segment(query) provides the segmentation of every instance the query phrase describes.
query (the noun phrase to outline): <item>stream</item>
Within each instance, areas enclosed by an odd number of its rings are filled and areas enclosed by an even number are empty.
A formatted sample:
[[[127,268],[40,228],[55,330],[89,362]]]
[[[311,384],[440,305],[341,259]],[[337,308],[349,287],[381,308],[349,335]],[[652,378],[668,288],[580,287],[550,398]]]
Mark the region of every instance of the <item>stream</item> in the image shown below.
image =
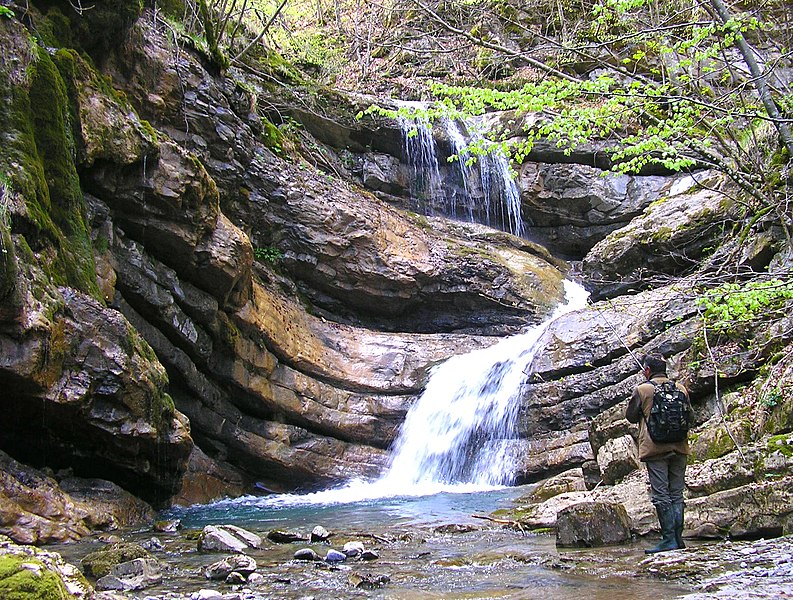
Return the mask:
[[[469,599],[498,598],[580,600],[613,600],[615,594],[637,600],[661,600],[687,593],[691,588],[657,579],[635,576],[635,565],[644,558],[645,541],[611,548],[557,550],[553,534],[526,534],[475,516],[510,507],[514,499],[531,491],[529,485],[474,492],[443,492],[426,496],[408,496],[341,502],[338,489],[305,496],[246,497],[199,506],[171,509],[161,517],[181,520],[182,530],[177,533],[130,532],[123,536],[126,541],[147,542],[155,536],[163,548],[153,553],[163,566],[163,583],[137,592],[126,592],[124,597],[142,600],[189,598],[201,590],[215,590],[223,594],[239,593],[242,600],[330,598],[417,599]],[[204,578],[202,569],[227,555],[198,552],[194,533],[209,524],[233,524],[259,534],[264,540],[261,548],[247,552],[256,560],[262,581],[239,588]],[[293,560],[295,551],[311,547],[323,558],[332,547],[339,550],[347,541],[360,541],[380,557],[368,562],[351,559],[337,565]],[[328,543],[275,543],[265,537],[272,530],[293,532],[307,536],[318,525],[333,534]],[[69,561],[79,565],[81,556],[106,544],[86,541],[55,548]],[[357,589],[355,576],[375,579],[385,575],[389,581],[374,589]]]

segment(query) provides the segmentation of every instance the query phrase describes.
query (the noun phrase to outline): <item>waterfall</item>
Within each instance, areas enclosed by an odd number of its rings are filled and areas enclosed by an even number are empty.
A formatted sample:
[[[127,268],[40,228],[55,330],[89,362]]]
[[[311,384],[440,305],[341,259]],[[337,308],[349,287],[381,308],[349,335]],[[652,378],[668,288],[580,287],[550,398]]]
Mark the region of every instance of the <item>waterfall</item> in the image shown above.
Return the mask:
[[[434,369],[423,394],[409,412],[394,447],[390,467],[381,480],[394,489],[407,489],[428,485],[469,484],[486,486],[503,485],[511,482],[514,465],[510,441],[516,438],[515,428],[521,388],[528,375],[524,371],[531,362],[537,349],[536,343],[552,321],[565,313],[585,306],[587,294],[579,285],[565,281],[567,303],[557,308],[549,319],[528,331],[505,339],[494,346],[451,358]]]
[[[410,194],[426,212],[431,214],[436,211],[445,216],[477,222],[521,236],[525,233],[521,212],[520,192],[513,178],[507,157],[497,149],[480,156],[474,162],[467,148],[470,140],[462,123],[448,119],[442,119],[436,124],[449,143],[449,152],[439,158],[438,146],[432,129],[425,120],[401,118],[400,123],[403,134],[403,158],[410,171]],[[459,157],[449,164],[449,156]]]
[[[588,294],[581,286],[565,280],[566,303],[557,307],[549,319],[525,332],[502,340],[491,347],[452,357],[432,370],[425,390],[409,411],[394,445],[389,468],[377,481],[353,480],[341,487],[307,494],[282,494],[234,501],[235,505],[247,502],[262,507],[339,504],[407,496],[423,496],[444,492],[471,492],[491,489],[510,484],[515,465],[511,451],[517,436],[515,429],[521,389],[529,374],[525,371],[538,350],[536,343],[553,321],[565,313],[585,307]]]
[[[410,185],[410,191],[413,198],[426,202],[431,202],[443,196],[443,188],[438,159],[436,152],[436,146],[431,128],[424,120],[416,119],[409,120],[402,118],[400,122],[403,140],[403,153],[413,175]]]
[[[521,205],[520,193],[511,171],[507,157],[498,149],[494,149],[479,157],[477,162],[482,202],[482,212],[484,216],[484,224],[504,230],[521,237],[524,233]],[[446,119],[445,126],[451,144],[452,154],[459,158],[454,161],[463,184],[463,188],[469,197],[473,196],[470,190],[475,189],[476,168],[474,164],[469,164],[471,157],[466,148],[470,141],[463,132],[459,122]]]

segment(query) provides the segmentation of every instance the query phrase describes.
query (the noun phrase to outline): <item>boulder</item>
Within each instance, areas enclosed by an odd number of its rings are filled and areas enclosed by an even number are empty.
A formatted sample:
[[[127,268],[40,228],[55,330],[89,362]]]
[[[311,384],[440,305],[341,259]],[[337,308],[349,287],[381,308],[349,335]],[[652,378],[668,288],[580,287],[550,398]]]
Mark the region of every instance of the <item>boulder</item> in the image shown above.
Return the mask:
[[[345,561],[349,557],[345,553],[334,549],[330,549],[327,553],[324,560],[329,563],[336,563]]]
[[[151,555],[139,545],[133,543],[119,542],[89,554],[82,558],[81,564],[86,575],[99,579],[107,575],[112,574],[114,567],[123,563],[128,563],[137,559],[152,559]],[[136,570],[133,566],[132,570]]]
[[[332,535],[323,526],[317,526],[312,529],[310,536],[310,542],[324,542],[328,540]]]
[[[198,550],[202,552],[233,552],[240,553],[252,548],[259,548],[262,542],[261,538],[257,535],[235,526],[231,525],[224,525],[214,526],[210,525],[205,527],[199,537],[198,542]]]
[[[289,543],[309,541],[309,538],[297,532],[292,532],[276,530],[273,530],[267,533],[267,539],[276,543]]]
[[[559,547],[594,547],[622,543],[631,539],[631,523],[624,506],[620,504],[613,504],[601,502],[586,502],[572,505],[560,511],[557,516],[556,523],[556,542]]]
[[[619,438],[609,440],[598,450],[597,461],[602,477],[603,482],[608,485],[612,485],[640,467],[637,448],[633,439],[629,434]]]
[[[359,541],[352,541],[344,544],[342,551],[346,556],[350,558],[354,558],[360,556],[365,550],[364,544]]]
[[[390,577],[386,575],[379,575],[372,573],[359,573],[353,572],[348,577],[348,582],[354,587],[359,589],[370,590],[380,588],[384,586],[390,582]]]
[[[707,251],[722,241],[722,231],[738,218],[740,207],[723,192],[724,178],[714,173],[696,173],[677,181],[666,194],[648,207],[642,215],[596,244],[583,259],[582,273],[595,299],[607,298],[648,287],[654,277],[676,275],[692,270]]]
[[[100,590],[131,591],[144,589],[157,584],[162,580],[159,564],[155,559],[139,558],[133,560],[113,565],[109,574],[97,579],[96,588]]]
[[[207,579],[216,580],[225,580],[232,572],[236,572],[246,576],[254,572],[257,568],[257,563],[253,558],[243,555],[234,555],[225,558],[210,565],[204,569],[204,574]]]

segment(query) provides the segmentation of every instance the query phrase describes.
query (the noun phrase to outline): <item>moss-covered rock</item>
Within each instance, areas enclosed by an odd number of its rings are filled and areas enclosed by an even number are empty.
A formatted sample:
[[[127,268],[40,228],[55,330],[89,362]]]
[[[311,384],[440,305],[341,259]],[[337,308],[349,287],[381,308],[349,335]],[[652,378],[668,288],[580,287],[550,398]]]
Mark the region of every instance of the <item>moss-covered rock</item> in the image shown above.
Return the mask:
[[[135,543],[117,543],[87,555],[82,559],[81,564],[86,574],[90,577],[99,578],[109,574],[113,566],[139,558],[151,558],[150,554],[140,546]]]
[[[143,9],[143,0],[106,0],[92,4],[90,9],[76,10],[77,5],[67,0],[53,0],[47,4],[52,5],[47,13],[42,34],[45,42],[60,46],[75,46],[85,50],[95,56],[99,56],[116,46],[126,30],[140,15]]]
[[[28,546],[14,544],[6,536],[0,536],[0,597],[4,600],[86,600],[93,597],[94,591],[76,567],[65,562],[60,554]]]
[[[46,569],[41,562],[27,557],[11,555],[0,556],[0,597],[9,600],[65,600],[68,596],[65,588],[59,577],[54,573]]]

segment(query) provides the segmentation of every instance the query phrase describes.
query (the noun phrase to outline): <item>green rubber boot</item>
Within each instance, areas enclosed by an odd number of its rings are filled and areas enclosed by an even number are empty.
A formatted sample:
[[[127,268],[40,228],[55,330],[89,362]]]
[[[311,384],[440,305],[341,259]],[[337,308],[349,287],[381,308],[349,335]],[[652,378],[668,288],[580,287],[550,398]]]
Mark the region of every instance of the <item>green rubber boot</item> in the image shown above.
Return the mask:
[[[672,505],[656,506],[659,523],[661,527],[662,538],[659,544],[652,548],[645,550],[646,555],[678,549],[675,533],[675,514]]]
[[[684,503],[681,501],[673,504],[672,506],[674,518],[674,528],[676,544],[678,549],[683,549],[686,547],[682,538],[682,534],[684,527]]]

